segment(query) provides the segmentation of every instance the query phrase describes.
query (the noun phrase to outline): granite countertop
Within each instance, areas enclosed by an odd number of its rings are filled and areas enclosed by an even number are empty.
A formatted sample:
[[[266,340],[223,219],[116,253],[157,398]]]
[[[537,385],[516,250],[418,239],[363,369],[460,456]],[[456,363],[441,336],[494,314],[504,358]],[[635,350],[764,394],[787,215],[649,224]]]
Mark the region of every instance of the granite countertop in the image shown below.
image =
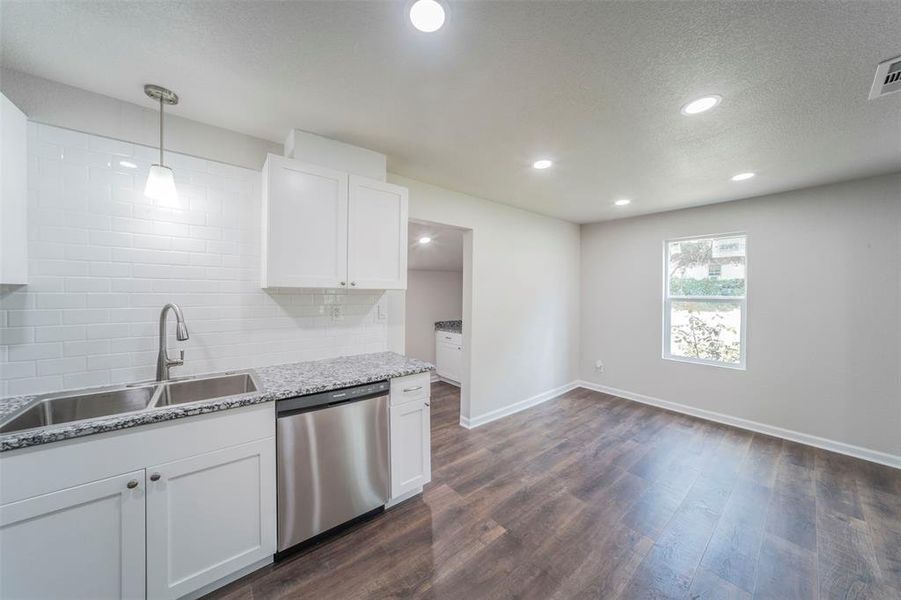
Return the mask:
[[[213,412],[379,381],[392,378],[426,372],[435,367],[429,363],[391,352],[381,352],[314,361],[263,367],[254,370],[261,390],[255,392],[176,406],[168,406],[87,420],[58,424],[0,435],[0,452],[2,452],[84,436]],[[0,422],[40,397],[32,395],[0,399]]]
[[[454,333],[458,333],[462,334],[462,320],[450,320],[448,321],[441,321],[435,322],[435,330],[440,331]]]

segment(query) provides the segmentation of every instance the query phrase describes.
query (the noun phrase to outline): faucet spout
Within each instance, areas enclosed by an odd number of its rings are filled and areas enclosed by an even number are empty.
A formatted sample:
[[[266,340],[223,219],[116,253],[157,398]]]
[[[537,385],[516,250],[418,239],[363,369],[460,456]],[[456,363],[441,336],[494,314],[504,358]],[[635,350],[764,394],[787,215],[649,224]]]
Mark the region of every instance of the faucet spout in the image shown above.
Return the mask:
[[[176,339],[180,341],[188,340],[189,336],[182,312],[179,306],[172,303],[168,303],[163,307],[160,315],[159,330],[159,351],[157,363],[156,381],[165,381],[169,379],[169,368],[173,366],[178,366],[184,364],[184,350],[180,351],[180,359],[170,359],[166,346],[167,328],[167,316],[169,309],[175,314],[176,320]]]

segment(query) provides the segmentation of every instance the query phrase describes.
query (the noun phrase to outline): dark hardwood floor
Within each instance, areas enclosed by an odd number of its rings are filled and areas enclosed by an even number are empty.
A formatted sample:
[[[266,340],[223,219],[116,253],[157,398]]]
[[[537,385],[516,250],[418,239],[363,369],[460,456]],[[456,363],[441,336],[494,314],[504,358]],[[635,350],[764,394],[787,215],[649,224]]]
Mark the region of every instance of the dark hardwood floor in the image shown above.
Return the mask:
[[[423,495],[302,554],[249,575],[209,597],[229,600],[291,598],[438,598],[455,599],[510,598],[560,599],[579,598],[769,598],[901,598],[901,471],[777,439],[672,413],[583,389],[471,431],[459,427],[459,391],[445,383],[433,386],[432,437],[433,480]]]

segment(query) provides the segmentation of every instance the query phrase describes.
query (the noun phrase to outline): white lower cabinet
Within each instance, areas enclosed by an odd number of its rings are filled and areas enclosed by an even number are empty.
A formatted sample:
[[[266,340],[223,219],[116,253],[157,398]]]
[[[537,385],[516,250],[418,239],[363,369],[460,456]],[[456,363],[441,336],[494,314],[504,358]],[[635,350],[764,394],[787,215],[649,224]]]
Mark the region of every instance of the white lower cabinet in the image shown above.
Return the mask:
[[[262,440],[147,468],[147,590],[149,599],[178,598],[272,555],[275,544],[275,493],[274,448],[271,440]]]
[[[430,453],[430,417],[429,374],[423,374],[392,380],[390,416],[390,446],[391,497],[395,499],[418,491],[431,480]]]
[[[462,334],[451,333],[438,331],[436,334],[436,343],[435,347],[436,359],[436,372],[441,378],[450,380],[458,383],[462,380],[463,352]]]
[[[272,558],[276,544],[274,402],[183,419],[0,454],[0,599],[170,599],[200,593],[251,566]]]
[[[95,599],[120,598],[145,598],[145,504],[144,471],[139,470],[0,506],[0,599],[88,598]]]

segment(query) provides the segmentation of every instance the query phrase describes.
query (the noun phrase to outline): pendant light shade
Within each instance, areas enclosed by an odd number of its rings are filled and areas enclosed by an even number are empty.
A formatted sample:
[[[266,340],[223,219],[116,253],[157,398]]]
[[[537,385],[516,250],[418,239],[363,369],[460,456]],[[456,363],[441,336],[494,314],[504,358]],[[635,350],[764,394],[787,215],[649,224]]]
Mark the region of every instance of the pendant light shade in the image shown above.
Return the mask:
[[[159,101],[160,113],[160,162],[151,166],[145,186],[145,196],[165,205],[172,205],[177,203],[178,197],[173,171],[164,164],[163,156],[164,146],[164,104],[174,105],[178,103],[178,96],[172,91],[157,85],[147,84],[144,88],[145,94],[154,99]]]
[[[144,192],[145,196],[149,198],[168,205],[175,204],[179,198],[175,184],[173,171],[168,167],[154,163],[150,168]]]

